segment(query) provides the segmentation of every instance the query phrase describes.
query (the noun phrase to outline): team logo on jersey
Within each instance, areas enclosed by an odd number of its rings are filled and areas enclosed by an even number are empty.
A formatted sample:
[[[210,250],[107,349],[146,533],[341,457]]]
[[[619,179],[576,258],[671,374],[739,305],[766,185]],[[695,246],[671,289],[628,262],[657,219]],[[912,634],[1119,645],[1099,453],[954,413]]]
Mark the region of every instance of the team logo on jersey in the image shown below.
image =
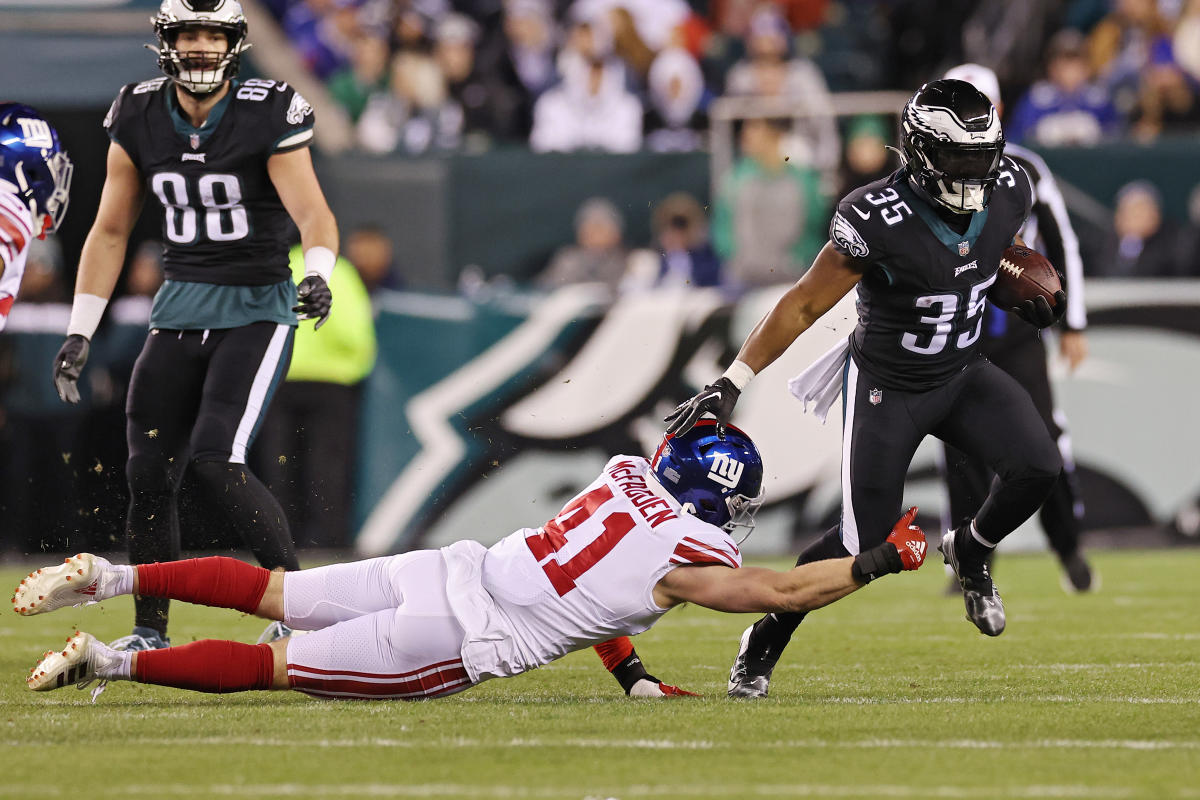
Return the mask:
[[[958,243],[958,252],[960,256],[964,256],[968,254],[970,250],[970,245],[968,241],[963,241]]]
[[[181,156],[181,161],[194,161],[202,163],[205,163],[206,153],[183,153]]]
[[[103,122],[103,127],[107,129],[111,127],[115,119],[116,111],[119,97],[118,99],[114,99],[107,112]]]
[[[871,405],[879,405],[882,401],[883,391],[877,388],[873,388],[869,390],[868,400]]]
[[[313,113],[313,108],[299,93],[295,93],[292,98],[289,108],[286,114],[286,121],[290,124],[298,124],[302,122],[305,117]]]
[[[854,258],[865,258],[869,253],[869,248],[863,238],[848,220],[838,212],[834,214],[831,227],[831,239]]]
[[[722,453],[714,454],[713,463],[707,477],[717,483],[728,488],[736,488],[744,470],[743,463]]]
[[[977,269],[977,261],[973,261],[956,268],[955,267],[954,276],[956,277],[965,271]]]

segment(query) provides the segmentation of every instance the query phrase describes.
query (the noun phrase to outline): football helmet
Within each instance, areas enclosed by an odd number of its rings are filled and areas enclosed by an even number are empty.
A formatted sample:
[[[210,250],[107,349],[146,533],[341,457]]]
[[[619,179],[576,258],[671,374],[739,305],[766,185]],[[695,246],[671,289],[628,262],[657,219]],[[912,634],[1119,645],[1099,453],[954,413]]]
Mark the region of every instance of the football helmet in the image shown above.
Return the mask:
[[[989,99],[972,85],[962,80],[940,79],[923,85],[902,109],[900,124],[901,148],[912,182],[928,198],[955,213],[969,213],[982,210],[988,203],[997,179],[1004,146],[1004,139],[998,115]]]
[[[40,113],[31,107],[15,103],[2,103],[0,107],[0,178],[11,183],[17,188],[19,198],[29,207],[39,239],[57,230],[67,210],[70,185],[73,173],[73,164],[61,146],[55,129]]]
[[[680,502],[684,510],[703,521],[730,531],[739,526],[754,528],[754,515],[763,502],[762,478],[763,472],[762,459],[755,445],[744,432],[732,425],[726,425],[724,439],[717,435],[715,420],[703,419],[682,435],[665,435],[651,462],[652,471],[665,489]]]
[[[158,54],[158,65],[161,71],[190,93],[202,96],[218,90],[224,82],[236,76],[239,68],[241,55],[250,45],[246,42],[247,26],[240,3],[235,0],[163,0],[158,13],[151,19],[160,46],[146,45]],[[180,52],[176,47],[177,37],[181,30],[189,27],[210,28],[224,32],[229,43],[225,53]]]

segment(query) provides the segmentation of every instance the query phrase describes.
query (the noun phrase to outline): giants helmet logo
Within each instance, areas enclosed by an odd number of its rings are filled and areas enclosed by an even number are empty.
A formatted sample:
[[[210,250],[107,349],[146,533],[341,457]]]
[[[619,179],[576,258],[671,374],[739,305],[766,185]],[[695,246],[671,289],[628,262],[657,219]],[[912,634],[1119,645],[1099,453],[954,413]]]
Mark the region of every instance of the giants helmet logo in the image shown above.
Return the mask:
[[[716,453],[713,458],[713,463],[708,474],[708,478],[721,485],[731,489],[736,488],[741,478],[744,468],[743,463],[722,453]]]

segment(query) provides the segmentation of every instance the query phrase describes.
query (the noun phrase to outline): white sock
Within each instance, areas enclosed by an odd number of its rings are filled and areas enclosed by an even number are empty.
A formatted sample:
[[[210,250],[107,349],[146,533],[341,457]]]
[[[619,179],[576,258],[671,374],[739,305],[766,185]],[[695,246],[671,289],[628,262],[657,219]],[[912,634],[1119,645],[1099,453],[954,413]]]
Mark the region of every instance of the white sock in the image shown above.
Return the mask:
[[[132,680],[132,659],[135,651],[121,651],[113,649],[96,640],[92,645],[89,657],[93,660],[97,677],[107,680]]]
[[[110,565],[107,568],[109,579],[101,582],[97,594],[97,600],[105,599],[126,594],[132,594],[134,585],[135,567],[131,565]],[[102,589],[104,597],[99,597]]]
[[[970,523],[970,533],[973,539],[980,544],[990,549],[995,549],[998,545],[985,539],[978,531],[973,518]]]

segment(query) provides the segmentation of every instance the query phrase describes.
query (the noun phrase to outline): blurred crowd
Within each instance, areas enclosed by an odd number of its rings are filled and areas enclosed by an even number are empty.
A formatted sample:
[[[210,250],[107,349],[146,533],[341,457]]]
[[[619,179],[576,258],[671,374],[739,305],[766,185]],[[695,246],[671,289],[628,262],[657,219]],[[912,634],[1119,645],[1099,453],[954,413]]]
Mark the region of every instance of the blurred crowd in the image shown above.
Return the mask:
[[[798,119],[812,112],[799,160],[830,168],[837,160],[837,133],[827,112],[830,90],[909,89],[956,62],[971,61],[995,69],[1009,103],[1010,140],[1034,144],[1085,144],[1126,135],[1145,142],[1165,133],[1195,131],[1200,123],[1200,0],[1012,0],[1008,2],[910,0],[359,0],[265,0],[310,69],[323,80],[354,122],[360,148],[375,153],[419,153],[450,150],[477,151],[501,142],[527,143],[537,151],[693,150],[704,147],[707,108],[720,95],[777,96],[793,102]]]

